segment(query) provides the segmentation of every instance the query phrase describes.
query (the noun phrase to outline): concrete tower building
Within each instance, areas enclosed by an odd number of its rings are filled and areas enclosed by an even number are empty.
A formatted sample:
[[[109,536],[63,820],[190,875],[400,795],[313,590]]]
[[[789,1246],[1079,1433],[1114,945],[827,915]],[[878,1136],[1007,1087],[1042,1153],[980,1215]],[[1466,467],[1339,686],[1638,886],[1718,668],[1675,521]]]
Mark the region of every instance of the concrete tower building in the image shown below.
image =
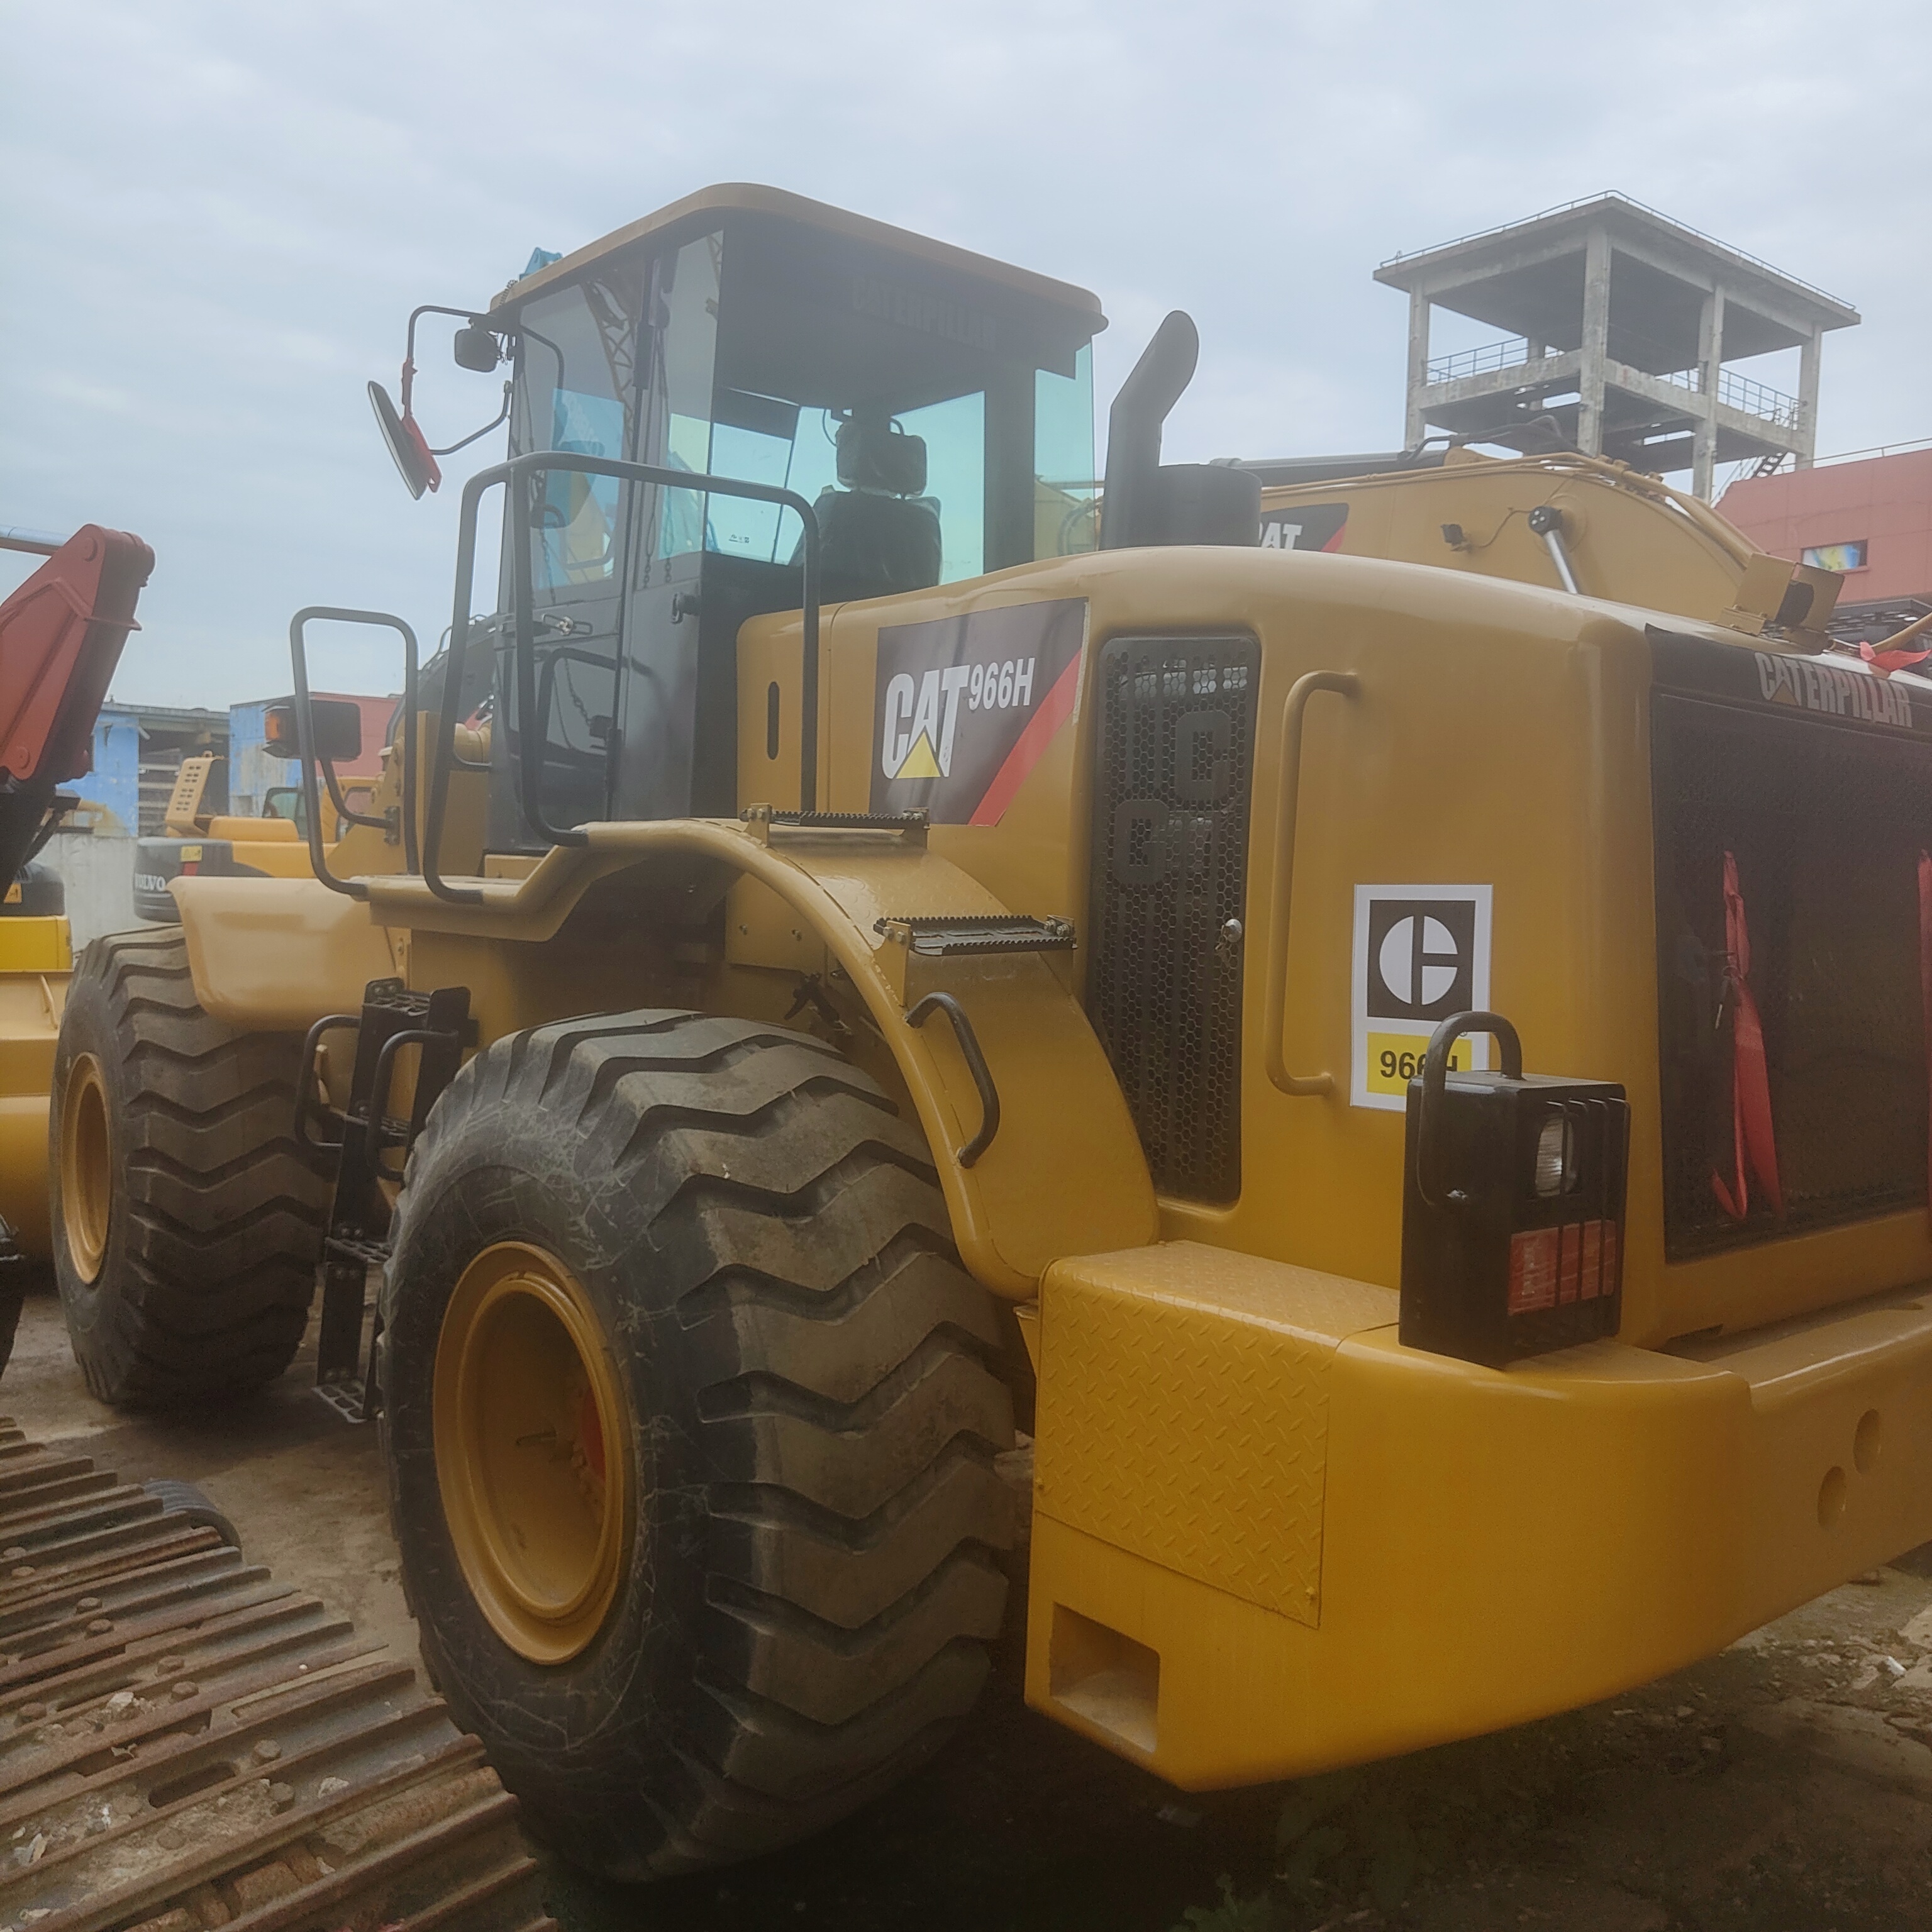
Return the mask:
[[[1658,473],[1691,469],[1694,494],[1708,500],[1716,464],[1754,459],[1770,470],[1789,455],[1807,468],[1814,454],[1820,350],[1825,333],[1858,322],[1858,312],[1837,298],[1620,195],[1608,193],[1514,224],[1384,262],[1376,278],[1411,298],[1406,441],[1413,448],[1432,428],[1528,451],[1549,446],[1546,416],[1580,449]],[[1440,358],[1430,356],[1430,316],[1438,306],[1508,332],[1504,340]],[[1798,394],[1788,395],[1726,367],[1726,364],[1794,346],[1801,352]]]

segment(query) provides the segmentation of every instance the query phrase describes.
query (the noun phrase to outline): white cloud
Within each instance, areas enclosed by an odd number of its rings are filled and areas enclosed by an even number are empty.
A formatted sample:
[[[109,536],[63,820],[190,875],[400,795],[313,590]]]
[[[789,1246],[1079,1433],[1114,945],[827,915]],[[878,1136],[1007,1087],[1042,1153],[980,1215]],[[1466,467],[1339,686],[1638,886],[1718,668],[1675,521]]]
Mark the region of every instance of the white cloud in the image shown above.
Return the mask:
[[[1169,426],[1174,457],[1392,447],[1400,435],[1404,304],[1370,279],[1379,260],[1613,186],[1846,297],[1868,319],[1827,346],[1822,441],[1838,448],[1932,434],[1924,207],[1932,139],[1918,96],[1932,28],[1906,0],[1855,0],[1820,16],[1786,0],[1559,10],[1522,0],[1449,9],[1420,0],[1324,0],[1324,4],[993,0],[936,10],[854,0],[819,5],[334,0],[68,0],[58,9],[7,0],[0,114],[0,522],[64,528],[92,520],[140,530],[160,559],[116,690],[161,701],[222,703],[284,686],[287,615],[310,601],[394,608],[434,637],[447,610],[454,494],[412,506],[389,470],[362,393],[368,376],[392,381],[411,305],[486,299],[538,245],[568,250],[709,180],[767,180],[1093,286],[1114,320],[1096,356],[1103,404],[1162,312],[1186,306],[1202,325],[1202,368]],[[493,386],[449,370],[436,352],[424,411],[434,425],[488,416]],[[346,647],[322,682],[388,681]]]

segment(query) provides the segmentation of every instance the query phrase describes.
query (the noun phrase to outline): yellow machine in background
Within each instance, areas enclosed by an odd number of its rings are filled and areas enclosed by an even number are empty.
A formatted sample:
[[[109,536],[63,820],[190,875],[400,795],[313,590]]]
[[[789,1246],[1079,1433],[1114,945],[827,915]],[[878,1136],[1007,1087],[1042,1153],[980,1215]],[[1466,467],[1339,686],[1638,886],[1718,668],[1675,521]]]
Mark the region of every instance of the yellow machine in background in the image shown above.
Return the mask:
[[[79,802],[57,788],[92,768],[93,726],[153,563],[152,553],[136,538],[89,524],[67,540],[0,530],[0,547],[42,556],[46,560],[0,604],[0,880],[5,882],[0,912],[0,1369],[8,1358],[28,1274],[45,1274],[50,1259],[47,1118],[53,1054],[72,961],[61,881],[37,856],[56,825]]]
[[[1258,482],[1227,466],[1160,464],[1161,422],[1193,370],[1192,325],[1170,316],[1114,404],[1099,548],[1068,487],[1091,471],[1090,340],[1105,320],[1085,292],[767,188],[698,194],[456,312],[460,365],[513,370],[511,458],[464,487],[449,652],[418,677],[409,627],[376,613],[302,613],[291,711],[314,828],[337,728],[307,697],[305,626],[321,617],[392,626],[408,660],[396,746],[370,812],[302,878],[175,879],[181,928],[100,942],[77,970],[56,1064],[56,1264],[78,1358],[110,1400],[190,1400],[278,1374],[298,1344],[320,1264],[320,1374],[338,1407],[379,1416],[406,1581],[436,1683],[539,1822],[577,1859],[633,1878],[754,1855],[842,1816],[924,1758],[970,1705],[1004,1618],[1024,1614],[1028,1701],[1101,1745],[1190,1788],[1294,1776],[1564,1708],[1668,1670],[1932,1534],[1926,1030],[1921,1000],[1932,687],[1820,652],[1826,578],[1786,569],[1777,596],[1686,508],[1686,562],[1646,604],[1589,595],[1635,485],[1582,468],[1445,470],[1472,555],[1553,564],[1528,514],[1556,505],[1579,590],[1256,542]],[[998,1465],[1018,1430],[1034,1441],[1030,1571],[1010,1604],[1014,1522]],[[479,507],[503,495],[501,608],[474,618]],[[440,480],[412,410],[373,394],[411,490]],[[1411,492],[1363,483],[1352,532]]]
[[[1711,506],[1622,464],[1571,452],[1501,458],[1464,446],[1386,458],[1290,460],[1240,465],[1262,481],[1262,545],[1423,563],[1633,604],[1756,634],[1767,631],[1824,650],[1841,576],[1764,554]]]
[[[134,904],[140,918],[170,925],[178,917],[169,887],[176,877],[214,876],[301,878],[313,876],[308,853],[296,824],[282,815],[242,816],[214,811],[208,805],[208,794],[226,798],[226,760],[216,754],[199,754],[183,759],[166,808],[163,834],[136,840],[134,862]]]

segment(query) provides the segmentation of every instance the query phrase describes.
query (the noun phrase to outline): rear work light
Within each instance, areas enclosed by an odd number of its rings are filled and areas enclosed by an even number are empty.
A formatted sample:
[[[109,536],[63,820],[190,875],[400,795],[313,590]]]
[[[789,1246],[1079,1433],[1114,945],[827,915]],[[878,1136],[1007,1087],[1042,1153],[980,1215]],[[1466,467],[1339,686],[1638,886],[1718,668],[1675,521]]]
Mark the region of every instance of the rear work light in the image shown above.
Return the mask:
[[[1523,1075],[1520,1042],[1513,1024],[1498,1014],[1466,1012],[1445,1020],[1432,1036],[1420,1075],[1409,1083],[1407,1105],[1400,1328],[1402,1343],[1492,1367],[1615,1333],[1619,1323],[1629,1120],[1624,1089],[1618,1084]],[[1448,1071],[1449,1051],[1458,1036],[1472,1031],[1494,1036],[1504,1064],[1502,1072]]]

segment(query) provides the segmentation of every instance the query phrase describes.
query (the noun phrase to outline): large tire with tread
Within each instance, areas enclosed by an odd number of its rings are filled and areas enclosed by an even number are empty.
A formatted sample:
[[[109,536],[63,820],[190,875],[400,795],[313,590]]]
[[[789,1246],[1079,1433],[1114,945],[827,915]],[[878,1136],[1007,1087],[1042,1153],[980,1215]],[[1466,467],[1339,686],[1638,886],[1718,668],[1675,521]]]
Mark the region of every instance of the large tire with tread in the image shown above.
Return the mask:
[[[72,1346],[91,1394],[116,1406],[146,1406],[226,1396],[280,1375],[301,1344],[330,1200],[330,1180],[294,1138],[293,1113],[301,1036],[235,1032],[198,1005],[179,928],[106,936],[85,949],[70,984],[56,1054],[49,1114],[54,1270]]]
[[[432,1678],[543,1832],[575,1862],[626,1881],[656,1877],[767,1852],[843,1817],[927,1759],[975,1701],[1003,1617],[1014,1503],[994,1463],[1013,1439],[994,1304],[959,1264],[926,1143],[872,1082],[828,1047],[785,1030],[687,1012],[640,1012],[549,1024],[495,1042],[441,1096],[410,1160],[384,1289],[378,1357],[387,1470],[405,1584]],[[550,1659],[525,1624],[505,1622],[496,1573],[549,1525],[515,1487],[575,1470],[589,1520],[622,1525],[602,1610]],[[556,1277],[591,1334],[578,1394],[548,1397],[560,1424],[539,1428],[520,1409],[548,1356],[536,1328],[516,1328],[515,1352],[478,1316],[472,1282],[500,1283],[506,1257]],[[580,1419],[601,1388],[613,1406],[590,1450]]]

